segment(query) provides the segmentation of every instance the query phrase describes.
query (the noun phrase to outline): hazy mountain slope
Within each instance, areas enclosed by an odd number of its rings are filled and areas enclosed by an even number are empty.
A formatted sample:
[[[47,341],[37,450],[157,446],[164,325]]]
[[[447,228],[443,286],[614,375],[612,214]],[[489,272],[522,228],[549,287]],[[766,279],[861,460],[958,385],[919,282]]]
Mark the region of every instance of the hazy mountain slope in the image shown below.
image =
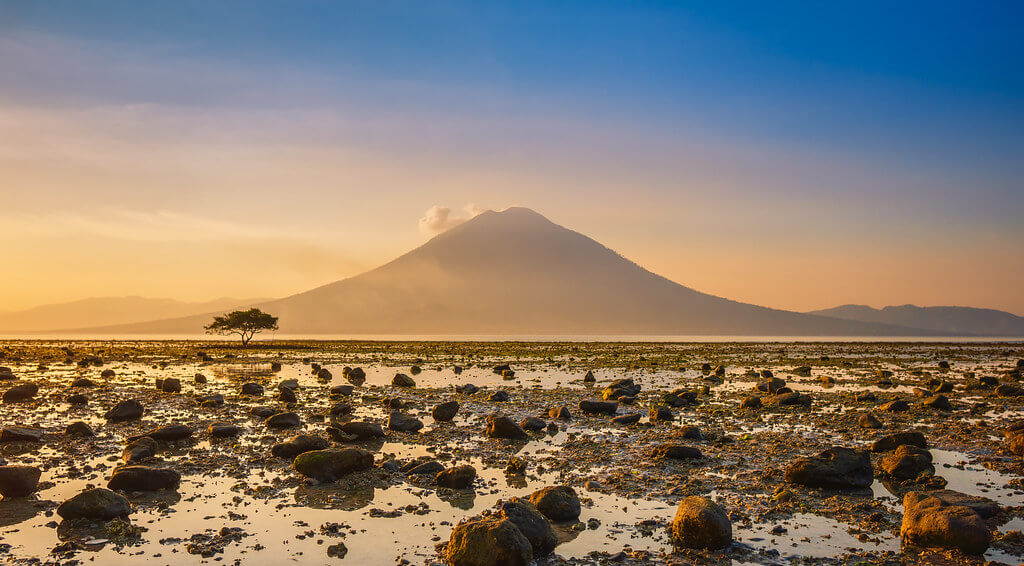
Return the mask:
[[[238,306],[264,302],[268,299],[244,299],[222,298],[204,302],[184,302],[171,299],[133,297],[120,297],[90,298],[66,303],[45,305],[22,311],[0,313],[0,332],[40,331],[123,324],[186,316],[233,308]]]
[[[954,334],[989,336],[1024,336],[1024,318],[1007,312],[991,309],[951,306],[920,307],[914,305],[888,306],[881,309],[875,309],[865,305],[844,305],[838,307],[811,312],[810,314],[868,322],[873,322],[907,326]]]
[[[514,208],[501,212],[487,212],[436,237],[420,247],[372,271],[289,297],[259,305],[280,318],[280,333],[317,334],[480,334],[793,335],[918,335],[919,330],[782,311],[739,303],[697,292],[645,270],[589,238],[555,224],[529,209]],[[89,330],[118,333],[179,333],[200,331],[208,316]]]

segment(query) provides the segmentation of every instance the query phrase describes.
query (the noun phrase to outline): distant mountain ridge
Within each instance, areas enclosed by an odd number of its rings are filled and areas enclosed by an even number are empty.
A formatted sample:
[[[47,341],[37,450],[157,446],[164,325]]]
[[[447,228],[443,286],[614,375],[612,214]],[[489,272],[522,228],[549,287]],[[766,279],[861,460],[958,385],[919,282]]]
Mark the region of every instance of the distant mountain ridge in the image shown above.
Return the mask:
[[[238,299],[226,297],[202,302],[187,302],[163,298],[148,298],[136,296],[90,298],[64,303],[44,305],[25,310],[0,313],[0,332],[6,333],[46,331],[144,322],[161,319],[194,315],[266,302],[267,298]]]
[[[741,303],[699,292],[650,272],[590,238],[556,224],[530,209],[515,207],[501,212],[487,211],[435,237],[419,247],[376,269],[288,297],[257,305],[280,318],[281,334],[402,335],[602,335],[895,336],[941,334],[907,327],[797,313]],[[86,329],[82,332],[121,334],[170,334],[199,333],[215,312],[199,316]]]
[[[914,305],[887,306],[881,309],[876,309],[866,305],[856,305],[850,304],[822,310],[812,311],[808,314],[852,320],[905,326],[951,334],[1000,337],[1024,337],[1024,317],[993,309],[953,306],[942,306],[922,307]]]

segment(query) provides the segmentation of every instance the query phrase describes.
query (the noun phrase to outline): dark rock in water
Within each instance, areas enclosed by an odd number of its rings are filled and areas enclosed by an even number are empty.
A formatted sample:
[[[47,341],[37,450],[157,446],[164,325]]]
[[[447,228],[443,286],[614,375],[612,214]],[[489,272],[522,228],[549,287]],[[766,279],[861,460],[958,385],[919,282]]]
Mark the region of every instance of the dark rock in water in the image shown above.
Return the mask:
[[[405,374],[399,373],[394,376],[392,381],[392,385],[398,387],[415,387],[416,383],[411,377]]]
[[[950,365],[948,361],[942,360],[943,361],[939,361],[937,365],[939,369],[946,370],[950,369]]]
[[[82,421],[76,421],[67,425],[65,429],[65,434],[75,436],[91,437],[97,435],[88,424]]]
[[[115,470],[110,479],[107,487],[112,490],[127,491],[154,491],[164,489],[176,489],[180,483],[180,474],[174,470],[144,466],[125,466]]]
[[[312,435],[298,435],[285,442],[274,444],[271,449],[272,455],[276,457],[290,460],[303,453],[315,450],[322,450],[330,447],[330,442],[324,438]]]
[[[774,398],[775,403],[782,406],[810,406],[812,402],[811,396],[797,392],[787,392],[778,394]]]
[[[282,412],[270,416],[265,419],[264,424],[270,428],[297,428],[302,425],[299,415],[293,412]]]
[[[43,435],[42,430],[28,427],[10,426],[5,426],[0,431],[0,443],[15,442],[41,442]]]
[[[966,554],[981,555],[987,550],[992,541],[991,533],[981,516],[968,507],[951,505],[940,499],[917,491],[905,494],[903,502],[904,511],[900,534],[904,546],[920,546],[929,548],[956,549]]]
[[[436,475],[445,469],[443,464],[435,460],[430,460],[430,461],[419,463],[407,470],[407,473],[413,475]]]
[[[509,364],[500,364],[492,367],[492,372],[496,374],[501,375],[504,371],[508,371],[512,370]]]
[[[479,387],[478,387],[473,384],[465,384],[461,385],[455,386],[455,390],[460,393],[464,394],[471,395],[479,391]]]
[[[207,377],[204,375],[200,373],[196,373],[194,376],[194,382],[197,384],[204,384],[208,382]]]
[[[27,401],[31,399],[37,394],[39,390],[38,386],[34,383],[29,382],[13,386],[3,393],[2,400],[5,403],[13,403]]]
[[[122,458],[126,463],[131,464],[155,455],[159,447],[156,441],[148,437],[143,437],[128,444],[124,449],[122,453]]]
[[[354,421],[328,428],[329,434],[332,428],[348,436],[354,436],[358,440],[366,440],[378,438],[384,438],[385,433],[380,424],[370,422],[358,421]]]
[[[984,519],[992,518],[1000,512],[1000,508],[999,504],[992,500],[984,497],[965,494],[960,492],[944,489],[921,492],[923,494],[940,499],[948,505],[968,507],[977,513]]]
[[[616,400],[622,397],[634,397],[641,392],[641,387],[633,382],[631,378],[625,378],[614,381],[602,390],[602,398],[605,400]]]
[[[583,379],[584,384],[585,383],[592,383],[596,382],[596,378],[591,370],[588,370]]]
[[[934,474],[935,469],[932,463],[932,456],[928,450],[905,444],[886,454],[880,459],[879,466],[882,472],[887,476],[899,482],[913,480],[924,473]]]
[[[852,489],[869,487],[873,481],[873,468],[868,452],[841,447],[832,447],[813,457],[798,458],[785,469],[785,480],[789,483],[817,488]]]
[[[531,494],[529,500],[549,520],[557,522],[577,521],[581,512],[581,507],[579,499],[574,489],[568,486],[547,486]]]
[[[509,501],[501,503],[499,510],[499,516],[512,522],[520,531],[530,543],[534,556],[539,557],[548,555],[553,551],[558,542],[557,536],[547,518],[531,503],[527,500],[517,497]]]
[[[487,419],[486,435],[491,438],[496,438],[518,440],[529,440],[530,438],[527,432],[511,419],[502,415],[491,415]]]
[[[2,465],[0,468],[0,494],[5,499],[20,497],[26,497],[35,492],[42,472],[36,467],[24,465]]]
[[[685,445],[672,443],[665,443],[653,447],[650,451],[651,457],[659,459],[663,458],[676,459],[701,459],[703,456],[702,452],[697,448]]]
[[[106,521],[119,517],[123,517],[131,514],[131,505],[125,497],[113,491],[103,488],[92,488],[82,492],[61,503],[56,509],[56,513],[65,520],[82,519]]]
[[[207,396],[199,397],[198,399],[200,406],[204,408],[211,408],[218,407],[224,405],[225,400],[223,394],[212,394]]]
[[[432,409],[432,417],[435,421],[442,422],[450,421],[457,415],[459,408],[459,403],[453,400],[439,404]]]
[[[193,434],[193,429],[186,425],[177,424],[175,425],[169,425],[150,430],[140,435],[129,437],[127,441],[131,442],[143,437],[149,437],[155,440],[162,441],[175,441],[190,438]]]
[[[654,405],[649,410],[648,417],[651,422],[668,422],[674,420],[674,416],[670,409],[663,405]]]
[[[909,410],[910,406],[908,402],[902,399],[898,399],[886,403],[878,407],[880,410],[891,413],[904,412]]]
[[[332,396],[341,396],[346,397],[351,395],[354,390],[354,386],[350,385],[338,385],[331,388],[329,394]]]
[[[338,404],[332,405],[328,412],[331,417],[338,417],[350,414],[353,412],[353,408],[351,405],[344,403],[340,403]]]
[[[760,397],[754,396],[748,396],[743,399],[741,403],[741,408],[747,408],[756,409],[762,407],[762,401]]]
[[[793,369],[792,373],[796,375],[806,377],[811,375],[812,370],[811,366],[799,366]]]
[[[861,392],[855,394],[854,399],[858,402],[867,402],[876,401],[877,397],[874,392],[869,391],[867,392]]]
[[[757,390],[773,394],[777,393],[781,389],[785,387],[786,383],[782,378],[772,377],[770,379],[760,382],[756,385]]]
[[[510,369],[502,371],[501,375],[503,380],[510,381],[515,379],[515,371]]]
[[[945,381],[939,381],[933,386],[932,391],[934,393],[948,393],[953,391],[953,384],[949,382]]]
[[[393,397],[391,398],[387,398],[382,401],[382,405],[386,410],[391,411],[397,411],[403,409],[405,406],[405,402],[401,398],[397,397]]]
[[[243,384],[240,389],[240,395],[257,396],[264,396],[264,390],[263,386],[258,383],[253,382],[249,382]]]
[[[366,376],[364,371],[361,367],[357,367],[350,370],[344,377],[352,384],[356,386],[362,385],[365,381]]]
[[[571,415],[570,410],[565,406],[560,406],[556,407],[551,407],[548,412],[548,415],[550,418],[562,420],[571,420]]]
[[[256,417],[264,420],[269,417],[277,414],[277,410],[273,408],[269,407],[252,407],[250,410],[250,414]]]
[[[439,472],[435,477],[436,486],[454,489],[465,489],[470,487],[475,479],[477,474],[476,469],[470,465],[460,465]]]
[[[582,413],[589,414],[604,414],[613,415],[617,412],[618,402],[614,401],[610,401],[592,399],[588,400],[583,400],[578,403],[578,407]]]
[[[282,364],[279,362],[272,362],[271,365],[271,371],[274,372],[280,372],[282,369]]]
[[[531,543],[511,520],[495,516],[486,516],[467,520],[454,528],[450,538],[444,549],[445,562],[454,566],[528,566],[534,560]]]
[[[177,378],[166,378],[162,380],[160,388],[163,392],[170,393],[179,393],[181,390],[181,381]]]
[[[926,439],[922,433],[914,431],[904,431],[885,436],[875,441],[871,447],[871,452],[885,452],[893,450],[902,445],[909,445],[924,449],[928,448]]]
[[[689,440],[704,440],[704,435],[698,426],[690,425],[681,427],[673,436]]]
[[[618,416],[612,419],[612,423],[619,425],[626,425],[638,423],[642,416],[640,413],[632,413]]]
[[[717,550],[727,547],[732,541],[732,525],[727,512],[724,508],[707,497],[699,496],[690,496],[682,500],[673,519],[670,529],[671,539],[674,545],[683,548]]]
[[[71,383],[71,387],[76,388],[88,388],[95,387],[95,383],[89,378],[82,377],[75,380]]]
[[[104,418],[112,422],[121,422],[141,418],[144,412],[143,406],[138,400],[131,399],[122,401],[118,403],[104,414]]]
[[[525,430],[530,431],[537,431],[542,430],[548,425],[545,421],[537,417],[530,416],[525,418],[519,423],[521,427]]]
[[[322,367],[316,371],[316,378],[320,381],[326,382],[332,380],[333,376],[331,372],[327,369]]]
[[[922,402],[923,406],[945,411],[951,411],[952,407],[946,396],[939,394],[941,395],[936,395],[925,398]]]
[[[391,412],[388,418],[387,429],[402,432],[416,432],[423,428],[423,424],[420,420],[408,415],[398,412]]]
[[[452,368],[455,375],[459,375],[463,372],[463,368],[457,365]]]
[[[861,428],[872,429],[881,429],[884,425],[872,412],[866,412],[861,415],[858,420],[858,423]]]
[[[278,400],[284,403],[290,403],[292,404],[297,403],[297,396],[294,390],[290,388],[284,387],[279,389]]]
[[[327,552],[328,557],[342,559],[347,555],[348,550],[345,544],[341,542],[339,542],[329,546],[328,545]]]
[[[0,367],[0,381],[7,381],[16,379],[10,367]]]
[[[66,397],[65,400],[69,405],[83,405],[88,403],[88,397],[83,394],[73,394]]]
[[[488,399],[493,402],[508,402],[510,399],[509,393],[503,390],[499,390],[490,395]]]
[[[995,388],[995,394],[1000,397],[1019,397],[1024,396],[1024,388],[1011,384],[1002,384]]]
[[[207,430],[208,436],[219,438],[237,436],[240,432],[239,427],[231,423],[220,422],[216,422],[210,424]]]
[[[323,482],[334,481],[348,474],[372,468],[374,458],[372,453],[359,448],[344,448],[342,449],[333,449],[317,450],[303,453],[297,456],[293,463],[293,468],[302,475]]]

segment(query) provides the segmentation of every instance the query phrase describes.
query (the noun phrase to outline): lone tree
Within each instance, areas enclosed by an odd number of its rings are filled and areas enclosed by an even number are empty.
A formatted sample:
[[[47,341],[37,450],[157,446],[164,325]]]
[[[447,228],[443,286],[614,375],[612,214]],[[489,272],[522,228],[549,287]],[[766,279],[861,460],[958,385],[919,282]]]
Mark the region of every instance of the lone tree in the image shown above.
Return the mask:
[[[278,330],[278,318],[262,311],[256,307],[245,311],[234,311],[224,315],[215,317],[212,323],[204,327],[208,334],[217,334],[221,335],[238,334],[241,338],[243,346],[247,345],[254,335],[265,330]]]

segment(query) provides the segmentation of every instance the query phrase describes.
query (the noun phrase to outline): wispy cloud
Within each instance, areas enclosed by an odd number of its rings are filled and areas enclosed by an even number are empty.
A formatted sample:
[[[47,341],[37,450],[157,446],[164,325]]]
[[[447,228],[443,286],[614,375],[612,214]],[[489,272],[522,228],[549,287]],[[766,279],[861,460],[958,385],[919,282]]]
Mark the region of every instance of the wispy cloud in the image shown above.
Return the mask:
[[[425,212],[423,217],[418,221],[418,225],[421,232],[432,235],[438,234],[446,231],[488,210],[473,204],[467,204],[461,211],[457,211],[453,214],[452,209],[448,207],[437,205],[432,206]]]

